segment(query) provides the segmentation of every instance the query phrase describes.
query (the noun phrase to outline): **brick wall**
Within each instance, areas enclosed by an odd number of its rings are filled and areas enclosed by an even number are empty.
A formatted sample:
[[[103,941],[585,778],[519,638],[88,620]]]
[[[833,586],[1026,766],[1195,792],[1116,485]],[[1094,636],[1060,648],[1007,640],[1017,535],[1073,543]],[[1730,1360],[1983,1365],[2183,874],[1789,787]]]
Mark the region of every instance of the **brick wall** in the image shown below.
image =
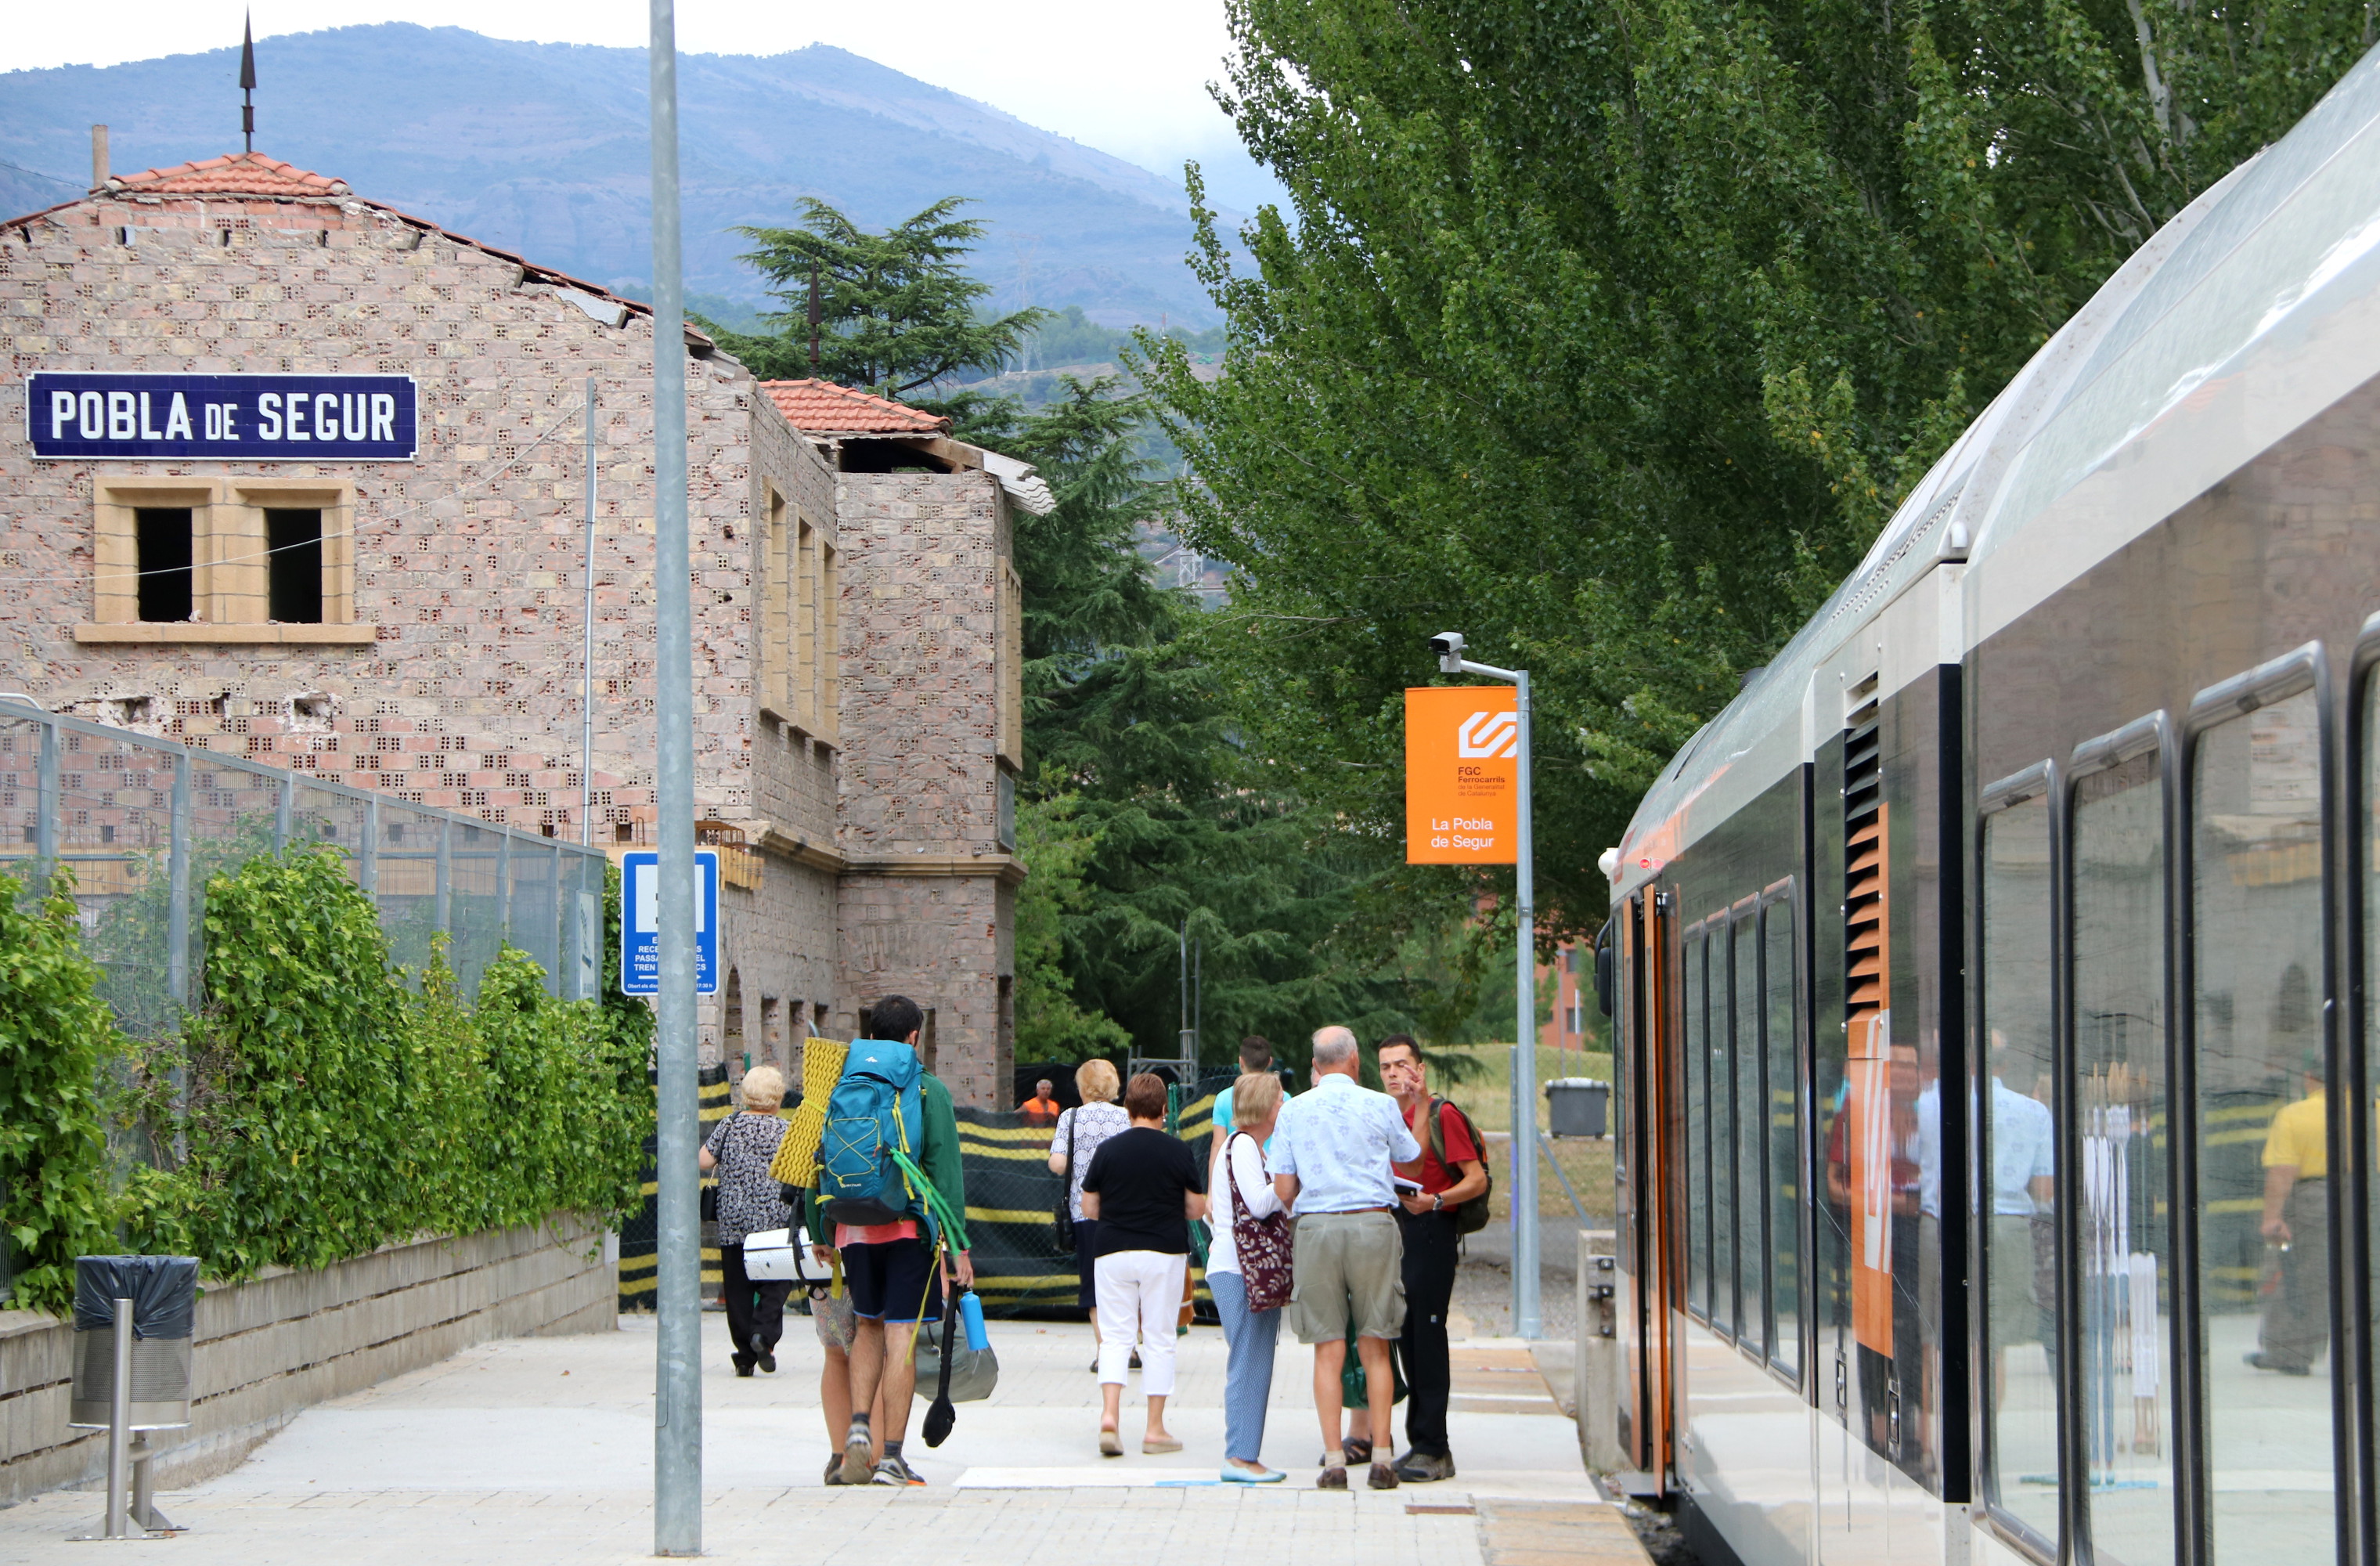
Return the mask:
[[[0,342],[12,377],[0,390],[0,684],[58,707],[440,807],[576,837],[580,828],[584,382],[597,382],[593,836],[617,848],[654,838],[651,331],[648,316],[535,277],[516,261],[356,200],[103,196],[0,229]],[[760,855],[759,886],[724,892],[722,950],[756,1047],[765,1005],[795,1040],[820,1002],[845,1030],[877,992],[902,988],[935,1008],[942,1064],[968,1102],[1005,1100],[1002,978],[1011,971],[1002,880],[1021,874],[996,844],[995,583],[1009,524],[999,485],[984,473],[873,476],[837,474],[729,358],[688,358],[697,814],[739,824]],[[215,481],[263,477],[353,484],[354,645],[78,641],[78,628],[102,618],[94,587],[96,487],[126,476]],[[419,384],[419,453],[411,463],[34,462],[26,440],[23,375],[40,370],[412,374]],[[763,536],[772,492],[841,551],[841,727],[831,744],[764,707],[770,640],[792,632],[764,599]],[[704,1058],[728,1052],[725,995],[700,1008]],[[885,965],[886,921],[930,933],[913,959]]]

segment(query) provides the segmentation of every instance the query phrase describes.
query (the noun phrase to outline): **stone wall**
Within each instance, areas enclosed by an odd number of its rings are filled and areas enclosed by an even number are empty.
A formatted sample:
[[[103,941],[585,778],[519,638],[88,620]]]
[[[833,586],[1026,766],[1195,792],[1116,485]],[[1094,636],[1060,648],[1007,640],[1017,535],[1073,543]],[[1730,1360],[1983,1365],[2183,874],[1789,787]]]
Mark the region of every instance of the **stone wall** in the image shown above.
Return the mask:
[[[273,1269],[249,1282],[202,1290],[195,1320],[193,1425],[152,1434],[160,1486],[180,1487],[228,1471],[304,1409],[435,1362],[474,1343],[503,1337],[616,1329],[616,1252],[609,1237],[574,1220],[552,1225],[397,1244],[316,1272]],[[103,1478],[106,1433],[68,1428],[72,1324],[29,1311],[0,1311],[0,1505],[12,1505],[39,1492]]]
[[[844,992],[863,1002],[886,992],[905,993],[935,1013],[936,1069],[962,1104],[1011,1109],[1013,948],[1008,893],[1022,871],[999,841],[999,580],[1009,545],[1008,504],[994,478],[978,470],[945,474],[840,475],[840,528],[852,564],[843,641],[847,784],[840,846],[848,865],[839,891]]]

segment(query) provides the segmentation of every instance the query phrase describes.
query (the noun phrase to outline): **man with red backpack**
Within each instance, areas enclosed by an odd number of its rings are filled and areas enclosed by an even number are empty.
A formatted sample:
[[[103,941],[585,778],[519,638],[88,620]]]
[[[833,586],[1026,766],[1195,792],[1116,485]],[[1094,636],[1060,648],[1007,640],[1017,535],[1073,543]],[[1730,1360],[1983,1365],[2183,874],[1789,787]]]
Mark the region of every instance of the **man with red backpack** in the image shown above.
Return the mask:
[[[1461,1108],[1429,1094],[1418,1047],[1410,1036],[1397,1033],[1381,1040],[1377,1056],[1383,1086],[1396,1101],[1421,1149],[1418,1160],[1393,1166],[1402,1181],[1418,1184],[1418,1191],[1401,1187],[1397,1219],[1402,1241],[1402,1277],[1407,1307],[1399,1348],[1409,1392],[1406,1421],[1409,1450],[1393,1464],[1400,1482],[1429,1482],[1455,1475],[1446,1427],[1451,1377],[1447,1323],[1462,1235],[1484,1227],[1490,1184],[1480,1137]],[[1386,1439],[1387,1419],[1384,1412],[1374,1437]]]

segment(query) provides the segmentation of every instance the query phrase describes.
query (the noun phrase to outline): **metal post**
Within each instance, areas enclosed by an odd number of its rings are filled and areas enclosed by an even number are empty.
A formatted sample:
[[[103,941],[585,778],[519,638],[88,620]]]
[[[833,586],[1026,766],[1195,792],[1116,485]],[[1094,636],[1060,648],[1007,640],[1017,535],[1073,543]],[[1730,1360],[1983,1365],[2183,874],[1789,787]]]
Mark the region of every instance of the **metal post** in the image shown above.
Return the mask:
[[[134,1301],[120,1297],[114,1300],[113,1343],[114,1351],[107,1465],[108,1487],[104,1525],[104,1537],[115,1539],[129,1537],[132,1532],[128,1503],[132,1334]]]
[[[453,822],[442,813],[438,818],[438,832],[434,873],[434,925],[439,932],[452,936],[451,913],[452,853],[451,846]]]
[[[498,927],[501,939],[509,942],[511,936],[513,880],[512,862],[513,834],[509,829],[500,829],[497,860],[497,893]]]
[[[1462,658],[1463,637],[1448,632],[1432,642],[1443,672],[1478,674],[1513,684],[1516,694],[1516,1026],[1512,1071],[1512,1135],[1513,1314],[1516,1333],[1528,1340],[1541,1336],[1537,1183],[1535,985],[1531,686],[1527,670],[1508,670]]]
[[[375,796],[365,799],[358,867],[358,886],[367,895],[373,897],[377,908],[377,874],[379,823],[379,799]]]
[[[1513,1306],[1516,1332],[1525,1340],[1542,1336],[1537,1184],[1536,1033],[1535,1007],[1532,749],[1531,690],[1527,670],[1513,671],[1517,702],[1517,827],[1516,902],[1517,905],[1515,1112],[1513,1141],[1517,1155],[1512,1208],[1515,1224]]]
[[[285,774],[279,783],[276,805],[274,846],[276,852],[284,850],[288,846],[294,832],[294,803],[295,783],[294,775]]]
[[[584,564],[585,582],[582,712],[582,760],[581,844],[591,845],[592,749],[594,737],[593,696],[595,594],[596,450],[596,379],[590,375],[586,382],[584,425],[584,510],[585,534]]]
[[[46,718],[41,721],[37,771],[38,807],[36,821],[36,883],[27,889],[38,895],[45,895],[57,867],[58,828],[63,813],[58,755],[58,729],[55,721]]]
[[[191,761],[187,752],[174,757],[169,815],[167,969],[168,995],[176,1006],[187,1007],[190,998],[189,947],[190,923],[190,882],[193,853],[191,809]]]
[[[650,89],[653,256],[656,687],[659,930],[657,1173],[657,1371],[654,1551],[659,1556],[693,1556],[701,1550],[700,1314],[697,1155],[698,1141],[694,934],[695,906],[691,709],[691,613],[687,507],[686,350],[684,340],[674,0],[650,0]]]

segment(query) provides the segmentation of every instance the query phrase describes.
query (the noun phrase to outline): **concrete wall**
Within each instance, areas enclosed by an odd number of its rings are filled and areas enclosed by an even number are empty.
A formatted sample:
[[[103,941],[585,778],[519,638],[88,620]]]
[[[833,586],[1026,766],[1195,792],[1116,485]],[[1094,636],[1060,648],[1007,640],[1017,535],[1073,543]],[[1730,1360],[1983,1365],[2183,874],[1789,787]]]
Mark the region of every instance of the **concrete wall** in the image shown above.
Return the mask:
[[[606,1235],[576,1220],[394,1245],[320,1271],[272,1269],[247,1283],[203,1289],[196,1314],[193,1425],[154,1434],[160,1485],[182,1486],[228,1470],[305,1408],[431,1364],[479,1341],[509,1336],[610,1330],[616,1328],[616,1259]],[[68,1428],[72,1324],[31,1311],[0,1311],[0,1506],[104,1476],[106,1433]]]

